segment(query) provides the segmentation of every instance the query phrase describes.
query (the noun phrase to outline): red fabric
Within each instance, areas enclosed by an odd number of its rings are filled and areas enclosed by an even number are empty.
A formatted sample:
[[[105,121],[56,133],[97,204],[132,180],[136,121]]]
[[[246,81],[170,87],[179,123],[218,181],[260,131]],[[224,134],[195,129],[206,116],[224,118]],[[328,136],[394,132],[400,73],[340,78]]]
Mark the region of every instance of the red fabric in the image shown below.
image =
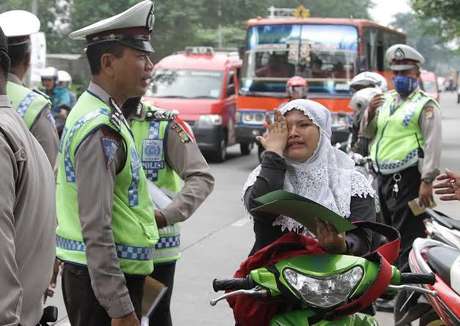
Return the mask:
[[[192,141],[195,141],[195,138],[193,132],[190,128],[188,124],[184,122],[181,118],[177,117],[176,116],[175,121],[184,131],[189,136]]]
[[[261,249],[244,261],[234,275],[234,277],[246,277],[250,271],[260,267],[273,265],[281,260],[297,256],[304,255],[323,254],[324,252],[319,246],[315,239],[291,232],[284,235],[269,245]],[[256,325],[261,326],[269,325],[269,322],[278,311],[280,305],[275,300],[268,298],[267,299],[255,298],[245,295],[238,295],[227,299],[233,311],[237,326],[252,326]]]

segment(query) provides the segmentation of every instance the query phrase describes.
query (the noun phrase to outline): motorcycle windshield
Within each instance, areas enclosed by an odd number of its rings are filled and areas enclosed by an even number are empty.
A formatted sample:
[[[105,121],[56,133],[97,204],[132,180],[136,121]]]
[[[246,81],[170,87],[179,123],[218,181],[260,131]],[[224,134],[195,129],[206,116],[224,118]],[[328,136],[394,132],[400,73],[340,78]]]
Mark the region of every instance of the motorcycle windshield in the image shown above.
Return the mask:
[[[318,93],[324,95],[350,95],[349,82],[356,72],[358,40],[358,33],[356,27],[347,25],[279,24],[255,26],[249,29],[247,37],[247,44],[242,72],[242,80],[241,89],[242,93],[256,92],[261,93],[286,93],[285,85],[287,80],[295,75],[307,78],[309,87],[309,93]]]

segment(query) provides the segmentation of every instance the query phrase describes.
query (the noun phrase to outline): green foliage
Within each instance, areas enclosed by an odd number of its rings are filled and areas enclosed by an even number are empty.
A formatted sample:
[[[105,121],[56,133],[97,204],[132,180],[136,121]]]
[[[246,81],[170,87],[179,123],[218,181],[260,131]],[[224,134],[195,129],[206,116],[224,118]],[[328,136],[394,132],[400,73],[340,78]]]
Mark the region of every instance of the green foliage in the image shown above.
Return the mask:
[[[412,7],[416,12],[418,14],[425,18],[436,18],[439,33],[444,37],[460,36],[460,19],[459,15],[460,11],[460,1],[456,0],[411,0]]]
[[[368,18],[368,10],[372,5],[371,0],[302,0],[234,0],[230,2],[222,0],[155,0],[155,15],[156,19],[152,38],[152,42],[156,51],[155,56],[156,60],[175,51],[182,50],[185,46],[202,45],[219,46],[219,27],[223,47],[237,47],[241,45],[245,36],[245,20],[259,16],[264,17],[268,15],[268,7],[272,6],[288,8],[295,8],[301,5],[310,9],[312,16]],[[67,35],[72,31],[120,12],[139,2],[141,0],[105,0],[97,2],[90,0],[35,0],[38,5],[38,15],[42,23],[42,31],[46,32],[48,53],[81,53],[84,46],[83,42],[69,39]],[[31,10],[31,0],[1,0],[0,11],[15,9]]]
[[[395,28],[400,29],[406,33],[407,37],[407,43],[415,48],[425,57],[426,61],[424,65],[425,69],[437,72],[439,74],[445,74],[449,67],[460,65],[460,59],[456,51],[448,47],[438,31],[439,26],[438,22],[434,19],[423,18],[410,13],[405,13],[403,14],[397,14],[394,21],[391,25]]]

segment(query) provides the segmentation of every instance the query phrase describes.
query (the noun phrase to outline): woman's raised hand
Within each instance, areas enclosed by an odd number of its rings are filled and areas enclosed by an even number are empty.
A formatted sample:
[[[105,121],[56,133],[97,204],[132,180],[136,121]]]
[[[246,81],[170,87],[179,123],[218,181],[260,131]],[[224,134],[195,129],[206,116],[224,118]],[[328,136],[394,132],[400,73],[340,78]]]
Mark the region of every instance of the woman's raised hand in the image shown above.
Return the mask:
[[[258,136],[257,139],[267,151],[271,151],[276,153],[282,157],[287,144],[288,134],[288,130],[286,120],[282,114],[278,111],[275,111],[274,122],[272,123],[268,118],[266,119],[267,125],[267,130],[263,136]]]

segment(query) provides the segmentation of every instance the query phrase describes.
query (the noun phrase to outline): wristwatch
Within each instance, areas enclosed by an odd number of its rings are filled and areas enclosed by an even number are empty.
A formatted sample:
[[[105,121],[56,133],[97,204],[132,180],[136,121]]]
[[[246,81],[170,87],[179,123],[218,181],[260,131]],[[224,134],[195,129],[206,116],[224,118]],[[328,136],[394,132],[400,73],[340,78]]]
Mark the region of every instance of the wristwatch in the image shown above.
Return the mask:
[[[435,178],[436,177],[431,176],[427,176],[421,179],[424,182],[428,184],[432,184]]]

